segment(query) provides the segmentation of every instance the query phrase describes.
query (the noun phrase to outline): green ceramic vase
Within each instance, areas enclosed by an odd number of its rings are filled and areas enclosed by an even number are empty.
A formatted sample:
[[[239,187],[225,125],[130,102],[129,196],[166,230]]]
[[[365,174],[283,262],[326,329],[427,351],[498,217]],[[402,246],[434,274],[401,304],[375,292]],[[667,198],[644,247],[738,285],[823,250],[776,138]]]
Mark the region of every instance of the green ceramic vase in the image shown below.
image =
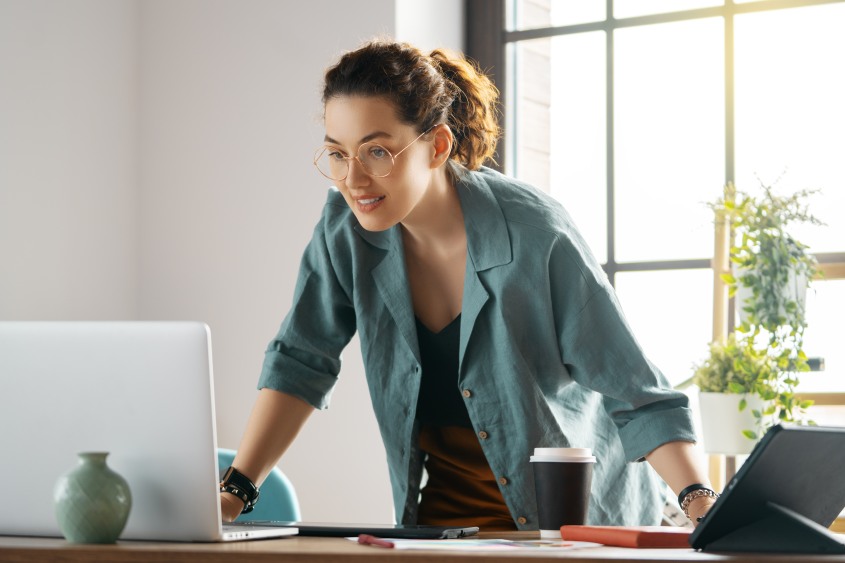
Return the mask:
[[[65,538],[72,543],[93,543],[100,544],[115,543],[124,528],[128,518],[131,506],[131,494],[128,484],[124,478],[109,468],[106,462],[107,452],[85,452],[78,454],[79,464],[73,469],[58,479],[54,491],[55,511],[59,527]]]

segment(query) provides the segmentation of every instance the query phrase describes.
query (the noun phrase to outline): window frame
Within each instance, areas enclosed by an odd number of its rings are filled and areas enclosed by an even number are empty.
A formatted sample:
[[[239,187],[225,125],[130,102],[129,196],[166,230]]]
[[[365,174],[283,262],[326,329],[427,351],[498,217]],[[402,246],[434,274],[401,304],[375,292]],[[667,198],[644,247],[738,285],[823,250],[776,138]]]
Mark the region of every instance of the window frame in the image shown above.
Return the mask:
[[[493,168],[503,172],[506,164],[508,140],[514,134],[506,124],[512,123],[515,117],[507,114],[509,98],[507,49],[510,44],[528,40],[547,38],[594,31],[605,31],[606,45],[606,179],[607,260],[602,266],[613,286],[618,272],[633,272],[713,268],[712,258],[622,262],[617,261],[615,247],[615,227],[614,83],[614,31],[625,28],[722,16],[724,23],[724,55],[725,159],[724,184],[735,182],[734,79],[734,20],[737,15],[845,2],[845,0],[768,0],[739,4],[726,0],[724,5],[619,19],[612,18],[614,0],[606,0],[606,18],[602,21],[573,25],[520,30],[506,29],[508,0],[465,0],[466,52],[489,75],[500,90],[502,110],[499,117],[504,134],[497,147]],[[824,270],[825,264],[845,263],[845,249],[841,252],[816,253],[816,257]],[[732,310],[728,318],[733,319]]]

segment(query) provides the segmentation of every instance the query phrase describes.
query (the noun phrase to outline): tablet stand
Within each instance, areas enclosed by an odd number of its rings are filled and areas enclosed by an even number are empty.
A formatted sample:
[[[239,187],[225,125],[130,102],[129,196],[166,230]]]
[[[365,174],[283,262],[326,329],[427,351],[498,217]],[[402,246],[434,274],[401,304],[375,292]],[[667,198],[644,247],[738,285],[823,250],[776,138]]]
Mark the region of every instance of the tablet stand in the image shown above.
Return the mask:
[[[775,553],[816,553],[820,554],[845,553],[845,544],[827,529],[813,521],[789,509],[771,502],[767,502],[767,515],[751,523],[735,530],[706,545],[703,551]]]

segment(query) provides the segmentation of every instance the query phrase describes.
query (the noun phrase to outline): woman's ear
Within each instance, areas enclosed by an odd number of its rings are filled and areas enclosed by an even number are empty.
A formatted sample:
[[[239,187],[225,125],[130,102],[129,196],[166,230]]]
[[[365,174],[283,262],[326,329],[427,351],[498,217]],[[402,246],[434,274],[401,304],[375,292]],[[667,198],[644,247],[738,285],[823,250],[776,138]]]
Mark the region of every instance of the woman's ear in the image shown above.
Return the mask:
[[[434,136],[432,145],[434,150],[430,164],[431,168],[438,168],[448,161],[454,141],[454,138],[450,128],[445,124],[441,124],[434,127],[430,134]]]

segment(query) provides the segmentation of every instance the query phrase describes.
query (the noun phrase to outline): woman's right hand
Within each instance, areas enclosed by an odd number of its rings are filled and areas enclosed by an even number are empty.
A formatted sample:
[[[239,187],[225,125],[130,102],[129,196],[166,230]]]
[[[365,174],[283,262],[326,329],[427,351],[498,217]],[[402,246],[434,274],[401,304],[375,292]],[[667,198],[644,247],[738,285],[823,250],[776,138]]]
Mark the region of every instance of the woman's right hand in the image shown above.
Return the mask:
[[[263,387],[260,391],[247,423],[247,427],[232,465],[256,485],[260,484],[295,438],[309,416],[315,410],[313,406],[294,396]],[[223,492],[220,495],[221,517],[224,522],[234,521],[241,513],[244,507],[243,501],[231,493]]]
[[[231,493],[225,492],[221,492],[220,496],[221,514],[223,522],[232,522],[240,515],[244,507],[244,502]]]

